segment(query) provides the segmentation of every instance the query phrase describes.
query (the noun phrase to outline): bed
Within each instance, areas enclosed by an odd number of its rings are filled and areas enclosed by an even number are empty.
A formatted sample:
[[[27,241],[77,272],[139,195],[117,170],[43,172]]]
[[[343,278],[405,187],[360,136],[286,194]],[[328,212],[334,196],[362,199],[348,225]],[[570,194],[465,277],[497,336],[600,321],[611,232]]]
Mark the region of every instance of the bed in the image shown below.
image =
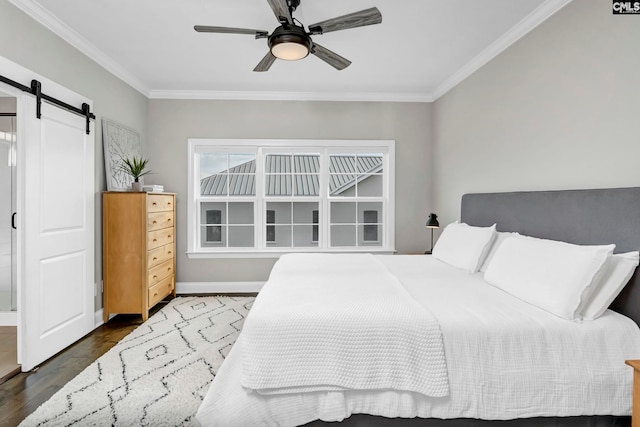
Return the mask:
[[[632,372],[623,362],[640,355],[640,300],[636,274],[605,313],[593,321],[570,321],[528,303],[484,282],[490,271],[471,273],[454,268],[431,256],[346,256],[338,262],[335,255],[318,254],[308,259],[294,255],[281,258],[257,300],[238,340],[214,380],[196,417],[204,425],[325,425],[327,420],[362,426],[405,425],[628,425],[631,406]],[[516,232],[529,236],[586,245],[615,244],[616,254],[640,249],[640,225],[634,214],[640,211],[640,188],[475,194],[462,196],[461,222],[480,229],[496,224],[499,233]],[[334,294],[344,288],[350,289],[339,300],[357,300],[359,315],[341,317],[341,307],[316,314],[308,320],[315,307],[333,307]],[[346,286],[365,270],[362,283]],[[340,348],[356,341],[361,351]],[[385,328],[385,323],[398,321],[401,328]],[[363,376],[348,375],[365,365]],[[367,351],[372,342],[381,347],[377,352]],[[443,353],[447,376],[441,378]],[[336,270],[323,279],[318,272]],[[334,368],[322,363],[329,358]],[[439,343],[436,329],[440,330],[442,339]]]

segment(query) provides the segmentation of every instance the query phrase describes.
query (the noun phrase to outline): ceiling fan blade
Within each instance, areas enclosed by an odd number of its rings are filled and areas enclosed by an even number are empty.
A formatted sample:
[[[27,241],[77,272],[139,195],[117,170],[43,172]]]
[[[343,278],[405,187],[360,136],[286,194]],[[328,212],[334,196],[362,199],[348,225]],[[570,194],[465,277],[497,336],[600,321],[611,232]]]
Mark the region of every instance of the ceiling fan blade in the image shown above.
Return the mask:
[[[267,0],[275,15],[278,21],[282,23],[282,17],[289,23],[293,23],[292,17],[287,4],[287,0]]]
[[[311,53],[335,68],[338,70],[342,70],[349,66],[352,62],[345,58],[326,48],[314,42]]]
[[[269,51],[258,64],[254,69],[253,71],[256,72],[263,72],[268,71],[277,58]]]
[[[371,25],[382,23],[382,16],[379,10],[375,7],[367,9],[363,10],[327,20],[309,26],[310,33],[315,34],[319,34]]]
[[[194,30],[198,32],[218,33],[239,34],[244,34],[253,35],[257,38],[263,37],[267,37],[269,31],[238,28],[228,27],[211,26],[195,25]]]

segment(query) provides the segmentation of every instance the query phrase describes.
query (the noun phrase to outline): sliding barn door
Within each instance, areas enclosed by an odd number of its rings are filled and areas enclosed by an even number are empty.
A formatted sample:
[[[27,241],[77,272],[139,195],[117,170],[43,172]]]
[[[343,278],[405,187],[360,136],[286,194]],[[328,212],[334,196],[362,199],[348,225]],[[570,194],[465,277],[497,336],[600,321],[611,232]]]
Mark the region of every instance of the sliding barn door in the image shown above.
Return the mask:
[[[19,141],[21,164],[23,210],[19,227],[22,235],[20,276],[22,302],[19,314],[22,328],[21,361],[23,372],[31,369],[93,330],[94,326],[94,168],[94,131],[92,122],[90,135],[86,135],[85,118],[43,102],[41,119],[35,117],[35,99],[30,96],[23,96],[23,140]]]

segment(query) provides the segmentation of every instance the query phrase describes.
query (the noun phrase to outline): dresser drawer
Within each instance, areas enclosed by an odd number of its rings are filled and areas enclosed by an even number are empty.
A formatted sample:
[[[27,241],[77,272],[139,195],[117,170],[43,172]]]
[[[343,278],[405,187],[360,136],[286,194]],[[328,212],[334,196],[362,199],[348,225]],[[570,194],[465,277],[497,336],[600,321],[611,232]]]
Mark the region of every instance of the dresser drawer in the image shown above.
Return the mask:
[[[154,231],[150,231],[148,234],[148,250],[156,248],[173,242],[174,236],[174,228],[173,227]]]
[[[148,212],[173,211],[174,207],[173,205],[174,201],[173,195],[153,194],[147,194],[147,208]]]
[[[154,286],[148,289],[148,306],[151,307],[168,295],[173,291],[174,281],[173,276],[169,276]]]
[[[173,259],[174,251],[173,244],[168,244],[148,251],[148,255],[147,264],[148,268],[152,268],[169,259]]]
[[[170,227],[173,227],[173,211],[165,211],[163,212],[149,213],[147,223],[147,230],[152,231]]]
[[[170,259],[153,268],[150,269],[148,273],[148,286],[151,287],[156,284],[161,280],[168,276],[173,275],[174,270],[173,268],[174,260]]]

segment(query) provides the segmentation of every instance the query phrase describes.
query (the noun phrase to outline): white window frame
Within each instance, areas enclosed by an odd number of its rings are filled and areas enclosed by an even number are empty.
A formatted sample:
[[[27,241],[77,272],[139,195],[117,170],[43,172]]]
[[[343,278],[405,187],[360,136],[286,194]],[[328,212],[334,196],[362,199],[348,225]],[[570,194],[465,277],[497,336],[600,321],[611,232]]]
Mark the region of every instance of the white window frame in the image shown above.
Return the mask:
[[[298,252],[361,252],[393,254],[395,249],[395,140],[313,140],[227,139],[189,138],[188,143],[187,248],[186,254],[190,258],[238,258],[277,257],[285,253]],[[223,247],[199,247],[200,201],[200,172],[197,154],[209,151],[236,153],[256,153],[255,196],[233,196],[233,201],[254,201],[254,248]],[[321,192],[320,196],[264,196],[265,179],[264,160],[267,154],[287,152],[300,153],[320,153],[320,174],[319,179]],[[266,242],[265,211],[267,202],[314,202],[318,201],[319,221],[319,239],[317,247],[276,247]],[[381,197],[360,197],[330,196],[328,192],[329,168],[326,164],[330,154],[383,153],[383,193]],[[381,246],[364,246],[330,247],[330,205],[332,201],[357,202],[383,202],[380,236]],[[230,202],[231,196],[218,201]]]

